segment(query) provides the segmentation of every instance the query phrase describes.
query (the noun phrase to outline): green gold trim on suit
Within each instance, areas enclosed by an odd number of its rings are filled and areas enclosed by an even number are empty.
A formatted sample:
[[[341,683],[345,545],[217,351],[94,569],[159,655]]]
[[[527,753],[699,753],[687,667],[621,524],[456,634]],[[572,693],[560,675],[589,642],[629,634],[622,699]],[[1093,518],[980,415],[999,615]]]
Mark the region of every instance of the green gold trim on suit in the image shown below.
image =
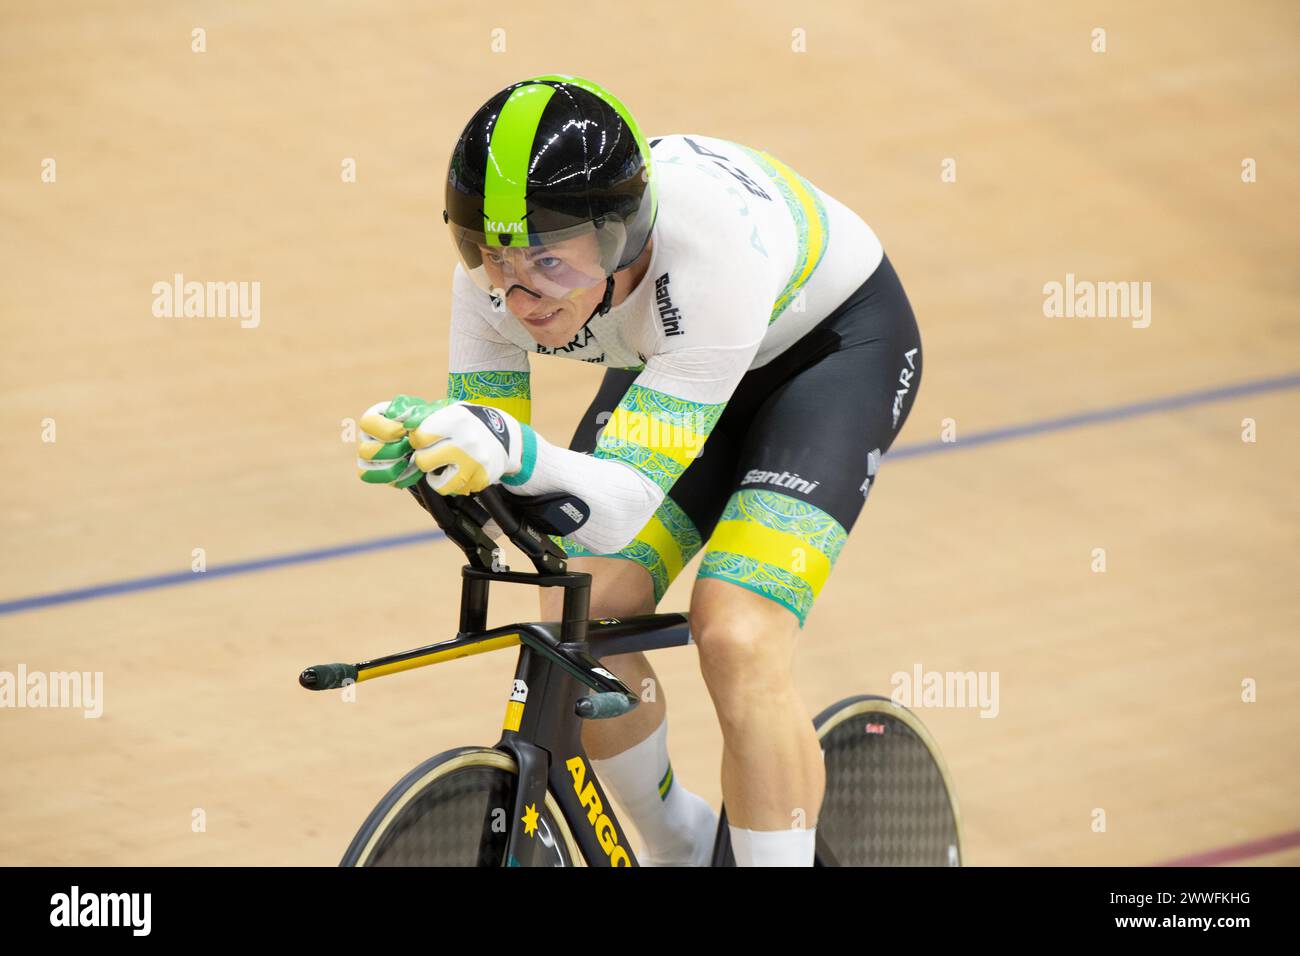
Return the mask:
[[[824,202],[810,183],[796,172],[769,153],[741,146],[763,170],[780,191],[795,223],[798,247],[794,269],[789,280],[775,301],[769,323],[774,322],[788,307],[798,293],[807,283],[822,260],[828,243],[829,229],[828,218]]]
[[[795,615],[802,627],[815,599],[815,594],[810,586],[795,574],[753,558],[731,552],[710,551],[704,556],[697,578],[716,578],[741,586],[785,607]]]
[[[491,406],[506,412],[524,424],[529,423],[531,410],[530,391],[530,372],[524,371],[493,370],[495,371],[451,372],[448,377],[447,397],[455,401],[462,401]]]
[[[744,489],[732,495],[708,543],[708,549],[702,561],[699,576],[718,578],[746,588],[789,608],[802,626],[848,536],[843,527],[832,517],[811,503],[776,492],[760,489]]]
[[[661,488],[666,494],[681,474],[697,456],[722,413],[726,403],[711,404],[692,401],[633,383],[627,391],[603,428],[595,448],[595,458],[621,461],[636,469]]]
[[[653,416],[676,426],[707,434],[716,424],[724,408],[725,404],[706,404],[681,398],[634,383],[628,389],[620,403],[620,407]]]

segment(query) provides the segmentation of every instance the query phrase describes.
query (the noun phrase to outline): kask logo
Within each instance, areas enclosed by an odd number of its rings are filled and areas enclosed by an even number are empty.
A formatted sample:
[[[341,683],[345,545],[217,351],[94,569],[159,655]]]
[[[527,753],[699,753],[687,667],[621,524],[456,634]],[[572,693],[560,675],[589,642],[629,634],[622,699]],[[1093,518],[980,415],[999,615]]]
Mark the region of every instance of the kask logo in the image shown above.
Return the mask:
[[[503,233],[523,233],[523,224],[519,222],[510,222],[488,221],[488,229],[490,232]]]

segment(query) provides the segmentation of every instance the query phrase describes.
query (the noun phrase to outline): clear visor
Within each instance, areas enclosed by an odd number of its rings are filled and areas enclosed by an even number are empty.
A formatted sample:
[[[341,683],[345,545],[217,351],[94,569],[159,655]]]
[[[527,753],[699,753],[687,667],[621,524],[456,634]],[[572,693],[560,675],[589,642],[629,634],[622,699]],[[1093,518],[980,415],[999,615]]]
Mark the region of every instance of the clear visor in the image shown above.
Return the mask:
[[[608,275],[616,271],[626,242],[626,231],[622,223],[606,221],[599,229],[589,222],[567,229],[524,237],[512,236],[512,243],[504,246],[497,236],[451,224],[450,228],[453,241],[464,268],[479,287],[500,299],[524,292],[536,298],[564,299],[577,296],[587,290],[604,284]]]

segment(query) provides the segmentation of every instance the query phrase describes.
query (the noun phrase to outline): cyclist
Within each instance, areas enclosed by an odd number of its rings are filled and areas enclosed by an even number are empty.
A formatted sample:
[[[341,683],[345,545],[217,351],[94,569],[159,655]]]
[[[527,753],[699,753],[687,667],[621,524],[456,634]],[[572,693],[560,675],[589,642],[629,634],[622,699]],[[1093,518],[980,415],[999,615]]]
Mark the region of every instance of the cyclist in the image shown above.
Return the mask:
[[[768,153],[703,135],[667,135],[647,141],[621,101],[588,79],[552,74],[513,84],[489,99],[470,119],[451,156],[444,216],[460,260],[453,278],[448,399],[428,404],[405,396],[373,406],[362,419],[361,478],[404,487],[422,478],[441,494],[471,493],[499,480],[518,494],[573,493],[591,510],[587,522],[564,541],[573,569],[592,573],[592,614],[614,618],[652,612],[674,577],[704,549],[690,605],[691,632],[725,740],[720,779],[738,865],[811,865],[825,775],[820,747],[791,675],[796,640],[917,393],[921,371],[920,337],[906,295],[875,234],[858,216]],[[632,817],[645,843],[643,862],[653,865],[707,865],[718,819],[710,806],[673,777],[667,749],[666,699],[656,680],[654,700],[616,720],[587,722],[582,739],[602,782]],[[530,429],[529,353],[604,365],[606,376],[567,449]],[[633,689],[656,677],[644,655],[625,655],[606,664]],[[559,598],[546,589],[542,614],[557,619]]]

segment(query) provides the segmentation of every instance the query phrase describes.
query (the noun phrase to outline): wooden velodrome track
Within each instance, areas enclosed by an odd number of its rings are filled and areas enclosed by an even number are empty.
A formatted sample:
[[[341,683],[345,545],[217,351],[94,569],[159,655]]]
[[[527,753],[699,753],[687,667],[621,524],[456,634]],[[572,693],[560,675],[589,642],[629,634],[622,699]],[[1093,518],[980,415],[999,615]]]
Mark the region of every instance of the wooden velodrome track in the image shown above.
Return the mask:
[[[420,6],[398,2],[181,5],[175,3],[6,5],[0,15],[0,296],[4,496],[0,505],[0,670],[104,672],[105,715],[92,721],[70,710],[0,710],[0,864],[334,864],[372,803],[409,767],[441,749],[496,740],[511,673],[510,654],[488,655],[361,686],[356,704],[299,690],[294,677],[309,662],[363,659],[450,635],[459,553],[442,541],[307,560],[321,550],[429,528],[407,496],[359,484],[339,423],[393,392],[441,393],[452,256],[439,219],[446,157],[462,123],[482,100],[510,80],[552,70],[590,75],[621,94],[649,133],[700,131],[768,148],[865,216],[883,239],[922,322],[926,367],[918,405],[807,627],[797,672],[811,709],[864,690],[887,693],[895,671],[997,671],[1001,708],[993,720],[972,709],[922,709],[956,776],[971,864],[1151,864],[1227,847],[1225,862],[1300,862],[1299,336],[1296,329],[1298,8],[1292,3],[757,3],[606,5],[598,22],[585,3]],[[716,802],[720,737],[690,648],[660,653],[678,776]],[[261,282],[261,322],[154,317],[151,287],[173,277]],[[1152,283],[1152,323],[1043,316],[1043,285],[1066,278]],[[535,362],[535,424],[552,439],[567,438],[600,373],[572,362]],[[531,592],[501,590],[493,623],[537,615]],[[128,584],[101,598],[63,593],[173,573],[185,586]],[[664,609],[686,607],[690,574],[669,592]],[[292,560],[221,576],[217,571],[287,554]],[[205,549],[209,573],[188,578],[194,548]],[[1093,28],[1107,30],[1107,53],[1091,52]],[[206,29],[206,53],[191,52],[193,28]],[[1257,442],[1242,442],[1242,419],[1256,420]],[[356,183],[340,181],[344,159],[356,159]],[[1257,161],[1258,182],[1242,183],[1245,158]],[[958,442],[940,444],[943,420],[953,420]],[[1106,548],[1107,571],[1093,573],[1093,549]],[[956,159],[956,182],[941,181],[944,158]],[[57,181],[41,182],[44,159],[56,160]],[[806,30],[806,52],[791,51],[793,30]]]

